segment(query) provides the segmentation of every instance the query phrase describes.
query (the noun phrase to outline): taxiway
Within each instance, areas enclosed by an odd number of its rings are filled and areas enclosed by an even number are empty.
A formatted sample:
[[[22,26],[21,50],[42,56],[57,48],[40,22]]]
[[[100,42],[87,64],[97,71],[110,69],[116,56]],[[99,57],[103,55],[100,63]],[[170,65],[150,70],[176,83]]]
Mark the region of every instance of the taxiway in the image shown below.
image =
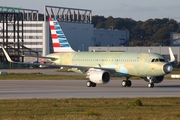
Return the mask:
[[[132,87],[125,87],[125,88],[121,86],[121,80],[111,80],[108,84],[98,85],[95,88],[91,87],[86,87],[86,80],[1,80],[0,83],[0,99],[21,99],[42,98],[54,99],[65,98],[127,98],[148,97],[180,97],[180,81],[176,80],[165,80],[161,83],[157,84],[156,83],[154,88],[148,88],[147,86],[147,82],[146,82],[142,80],[132,80]]]

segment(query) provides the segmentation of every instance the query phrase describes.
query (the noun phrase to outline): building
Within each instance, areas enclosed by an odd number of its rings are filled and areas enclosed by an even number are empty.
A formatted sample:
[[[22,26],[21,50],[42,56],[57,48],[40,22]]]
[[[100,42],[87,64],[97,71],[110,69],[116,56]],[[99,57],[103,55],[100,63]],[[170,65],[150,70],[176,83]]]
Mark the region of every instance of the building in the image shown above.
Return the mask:
[[[103,47],[98,47],[100,46],[96,47],[92,46],[90,47],[89,48],[89,52],[95,52],[93,51],[98,52],[149,52],[158,53],[163,55],[168,59],[170,59],[169,52],[169,47],[165,46],[160,46],[156,47],[152,46],[146,47],[123,47],[125,46],[118,47],[114,47],[110,46],[106,47],[107,46]],[[171,48],[173,52],[176,59],[176,62],[180,63],[180,47],[178,46],[171,46]]]
[[[108,29],[110,30],[100,29],[94,29],[94,42],[93,40],[94,44],[92,45],[97,46],[121,46],[128,45],[129,41],[129,31],[125,30],[114,30]]]
[[[23,30],[17,32],[20,34],[18,35],[21,40],[23,45],[21,47],[27,48],[28,50],[33,51],[39,55],[39,56],[43,55],[44,56],[48,54],[53,52],[51,41],[51,36],[50,34],[48,18],[51,17],[56,17],[59,22],[72,48],[77,51],[88,51],[88,47],[93,45],[98,46],[104,45],[107,46],[119,46],[128,43],[129,39],[129,31],[110,30],[94,29],[94,27],[92,23],[92,10],[61,7],[53,6],[45,6],[44,9],[44,14],[40,14],[37,10],[8,7],[4,7],[0,6],[0,12],[8,12],[21,13],[23,14],[23,18],[19,18],[24,21],[19,23],[20,26],[23,26]],[[3,25],[5,26],[9,26],[9,28],[5,27],[4,28],[9,37],[7,41],[9,42],[13,42],[15,37],[13,36],[16,36],[12,34],[15,29],[10,31],[10,27],[13,28],[14,24],[11,23],[11,18],[8,17],[8,21]],[[3,28],[2,19],[0,21],[0,29]],[[0,41],[2,43],[4,39],[7,39],[7,37],[5,38],[1,38]],[[0,30],[1,34],[4,30]]]
[[[38,11],[36,10],[25,9],[8,7],[1,7],[0,5],[0,35],[1,33],[0,40],[1,46],[5,47],[10,55],[11,57],[15,57],[14,59],[19,61],[21,56],[22,57],[22,62],[24,58],[23,55],[27,56],[31,54],[34,55],[42,54],[43,41],[44,37],[43,35],[44,29],[43,30],[44,23],[43,21],[39,21],[39,18]],[[3,56],[0,57],[3,59]],[[1,60],[2,62],[4,61],[2,60]]]
[[[170,33],[170,36],[171,46],[179,46],[180,44],[180,33]]]

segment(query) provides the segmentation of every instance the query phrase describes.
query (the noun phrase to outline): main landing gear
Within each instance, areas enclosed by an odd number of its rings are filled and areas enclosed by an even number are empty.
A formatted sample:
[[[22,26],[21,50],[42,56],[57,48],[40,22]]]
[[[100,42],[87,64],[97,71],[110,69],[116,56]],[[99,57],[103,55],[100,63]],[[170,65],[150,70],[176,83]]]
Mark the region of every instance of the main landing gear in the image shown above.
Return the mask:
[[[125,81],[124,79],[121,84],[122,84],[123,87],[131,87],[132,83],[130,80],[129,81],[127,77]]]
[[[86,86],[89,87],[96,87],[96,83],[90,82],[92,81],[87,81]]]

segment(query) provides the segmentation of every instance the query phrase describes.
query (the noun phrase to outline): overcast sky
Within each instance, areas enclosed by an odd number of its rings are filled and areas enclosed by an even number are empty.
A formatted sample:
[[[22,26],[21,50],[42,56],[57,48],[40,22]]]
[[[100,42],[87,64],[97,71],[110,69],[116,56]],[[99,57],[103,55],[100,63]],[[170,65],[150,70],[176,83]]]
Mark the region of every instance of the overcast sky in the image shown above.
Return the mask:
[[[20,7],[22,8],[39,10],[40,13],[44,13],[43,11],[45,5],[54,6],[64,7],[75,8],[92,10],[92,15],[101,15],[107,17],[109,16],[125,18],[131,18],[135,20],[139,20],[144,21],[151,18],[153,19],[156,18],[172,18],[178,21],[180,21],[180,0],[0,0],[0,6],[16,7]]]

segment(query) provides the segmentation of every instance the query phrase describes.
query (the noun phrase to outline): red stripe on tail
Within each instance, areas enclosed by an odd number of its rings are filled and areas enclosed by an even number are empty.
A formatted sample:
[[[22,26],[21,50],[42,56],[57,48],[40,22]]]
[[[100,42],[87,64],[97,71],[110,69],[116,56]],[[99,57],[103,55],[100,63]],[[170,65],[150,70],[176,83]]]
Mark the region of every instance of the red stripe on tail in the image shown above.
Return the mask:
[[[50,30],[55,30],[55,27],[54,26],[50,26]]]
[[[49,21],[52,21],[52,18],[49,18]]]
[[[53,47],[60,47],[60,44],[58,43],[53,43]]]
[[[50,36],[54,39],[57,39],[58,38],[57,34],[53,34]]]

